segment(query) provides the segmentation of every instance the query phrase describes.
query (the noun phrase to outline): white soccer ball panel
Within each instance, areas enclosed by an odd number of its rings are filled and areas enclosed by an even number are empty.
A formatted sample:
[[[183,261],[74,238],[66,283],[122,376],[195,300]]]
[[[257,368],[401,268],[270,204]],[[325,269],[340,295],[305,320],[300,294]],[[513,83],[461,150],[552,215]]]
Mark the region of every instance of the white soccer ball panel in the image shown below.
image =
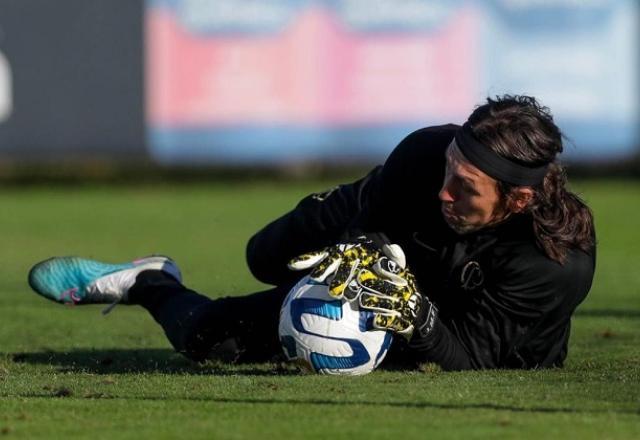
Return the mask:
[[[284,352],[289,359],[308,364],[314,372],[326,374],[365,374],[373,370],[384,358],[392,340],[390,332],[370,328],[372,316],[369,312],[359,310],[357,304],[342,300],[337,300],[328,295],[328,285],[315,283],[304,277],[289,293],[282,306],[279,330]]]

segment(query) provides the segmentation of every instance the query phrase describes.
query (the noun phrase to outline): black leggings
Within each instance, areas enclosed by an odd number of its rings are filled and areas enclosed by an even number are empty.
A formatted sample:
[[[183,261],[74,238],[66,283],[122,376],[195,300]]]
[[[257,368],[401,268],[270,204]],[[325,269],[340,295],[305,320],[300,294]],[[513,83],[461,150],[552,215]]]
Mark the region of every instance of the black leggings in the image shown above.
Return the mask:
[[[195,361],[202,361],[208,358],[220,358],[228,361],[251,362],[260,362],[274,360],[283,353],[278,338],[278,328],[280,307],[291,286],[278,287],[241,297],[226,297],[213,300],[188,289],[169,275],[159,271],[144,271],[138,275],[135,285],[129,291],[130,303],[140,305],[148,310],[156,321],[161,325],[167,337],[176,351]]]
[[[188,289],[169,275],[159,271],[151,270],[141,272],[138,276],[135,284],[129,291],[129,302],[146,308],[161,326],[176,351],[195,361],[203,361],[207,359],[219,359],[231,362],[264,362],[284,359],[278,336],[279,315],[282,302],[295,282],[244,296],[219,298],[214,300]],[[388,366],[405,368],[413,366],[415,362],[403,338],[395,338],[384,364]]]

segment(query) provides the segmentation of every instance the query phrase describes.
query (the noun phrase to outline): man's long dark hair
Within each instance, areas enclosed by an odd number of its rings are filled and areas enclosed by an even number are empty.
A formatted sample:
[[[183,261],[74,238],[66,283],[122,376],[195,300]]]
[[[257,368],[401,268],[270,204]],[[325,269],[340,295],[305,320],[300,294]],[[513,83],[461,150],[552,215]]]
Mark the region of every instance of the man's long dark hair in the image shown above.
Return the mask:
[[[563,149],[563,135],[554,122],[549,109],[540,105],[534,97],[505,95],[494,99],[488,98],[487,103],[477,107],[469,118],[473,133],[478,140],[499,154],[505,157],[525,165],[538,166],[549,164],[549,169],[542,183],[532,187],[535,195],[525,212],[532,214],[534,232],[538,244],[550,258],[561,263],[565,261],[568,249],[580,249],[584,251],[590,251],[594,245],[595,237],[592,213],[579,197],[568,190],[566,171],[556,158]],[[498,181],[498,191],[506,198],[513,196],[513,185]]]

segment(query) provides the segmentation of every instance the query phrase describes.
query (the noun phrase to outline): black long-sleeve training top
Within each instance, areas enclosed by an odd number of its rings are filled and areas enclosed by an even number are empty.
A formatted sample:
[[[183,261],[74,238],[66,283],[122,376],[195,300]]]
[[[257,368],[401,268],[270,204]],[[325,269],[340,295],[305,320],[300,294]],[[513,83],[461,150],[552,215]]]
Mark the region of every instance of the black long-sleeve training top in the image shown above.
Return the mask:
[[[247,249],[248,267],[259,280],[276,285],[287,283],[299,275],[288,270],[286,264],[292,257],[348,239],[352,231],[381,232],[404,249],[410,270],[415,274],[421,291],[437,306],[439,313],[434,329],[425,337],[415,334],[409,345],[416,358],[424,362],[434,362],[449,370],[492,368],[531,368],[561,366],[567,354],[571,315],[586,296],[591,286],[595,267],[595,249],[589,253],[570,249],[564,265],[553,261],[536,245],[531,218],[528,214],[515,215],[499,225],[463,235],[456,234],[444,221],[438,196],[445,174],[445,152],[459,126],[446,125],[421,129],[410,134],[395,149],[384,164],[356,182],[339,186],[323,194],[312,194],[301,201],[296,208],[269,224],[250,239]]]

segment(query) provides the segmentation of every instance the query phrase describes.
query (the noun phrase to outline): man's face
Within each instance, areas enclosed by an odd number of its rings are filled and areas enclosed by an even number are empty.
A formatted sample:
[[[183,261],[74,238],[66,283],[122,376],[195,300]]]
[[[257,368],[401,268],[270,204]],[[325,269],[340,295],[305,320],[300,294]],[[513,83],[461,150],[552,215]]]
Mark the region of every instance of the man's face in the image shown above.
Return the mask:
[[[459,234],[464,234],[476,231],[486,226],[496,223],[504,218],[504,211],[501,207],[499,194],[497,188],[497,181],[483,172],[466,160],[454,141],[448,147],[446,155],[447,162],[444,182],[439,194],[442,205],[442,212],[445,220],[450,227]]]

